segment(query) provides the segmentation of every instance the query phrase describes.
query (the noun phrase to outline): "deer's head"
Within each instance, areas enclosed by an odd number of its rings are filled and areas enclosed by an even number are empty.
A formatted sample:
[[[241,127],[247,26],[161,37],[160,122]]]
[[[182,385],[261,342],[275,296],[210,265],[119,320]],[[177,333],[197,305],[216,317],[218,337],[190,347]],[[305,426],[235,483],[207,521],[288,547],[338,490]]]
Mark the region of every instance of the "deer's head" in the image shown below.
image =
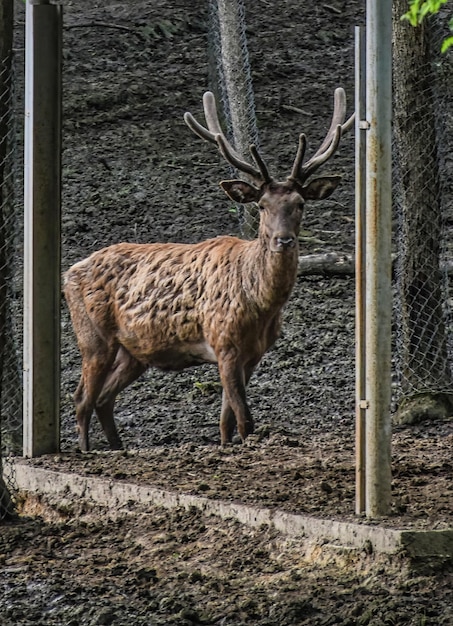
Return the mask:
[[[345,123],[346,107],[345,91],[338,87],[335,92],[333,117],[329,130],[319,149],[308,161],[304,163],[307,142],[304,134],[299,135],[299,145],[291,173],[284,182],[277,182],[271,177],[264,161],[255,145],[250,146],[253,164],[246,161],[234,149],[225,137],[219,123],[214,95],[210,92],[206,92],[203,97],[203,102],[207,128],[198,123],[190,113],[185,113],[184,118],[187,124],[198,136],[217,145],[220,152],[231,165],[247,176],[247,181],[238,179],[221,181],[220,185],[232,200],[241,204],[256,203],[260,210],[260,225],[259,236],[265,238],[272,253],[281,253],[296,247],[304,207],[306,200],[322,200],[330,196],[340,182],[341,176],[326,176],[308,180],[317,169],[326,162],[337,150],[342,134],[352,126],[354,114]]]

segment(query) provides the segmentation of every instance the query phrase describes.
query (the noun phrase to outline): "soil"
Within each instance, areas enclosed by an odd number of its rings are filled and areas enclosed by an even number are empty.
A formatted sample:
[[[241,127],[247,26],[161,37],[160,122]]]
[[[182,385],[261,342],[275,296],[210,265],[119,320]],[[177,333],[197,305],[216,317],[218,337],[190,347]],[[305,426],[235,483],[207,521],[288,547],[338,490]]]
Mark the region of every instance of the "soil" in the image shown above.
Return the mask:
[[[342,551],[327,557],[321,546],[310,546],[267,529],[252,529],[191,510],[170,512],[156,508],[111,517],[80,502],[42,502],[24,502],[20,520],[1,526],[0,541],[0,624],[5,625],[223,625],[442,625],[453,624],[451,563],[423,564],[421,569],[411,570],[403,557],[388,558]],[[175,374],[150,371],[121,395],[115,414],[126,451],[111,454],[100,429],[93,419],[90,454],[78,453],[72,397],[80,372],[80,360],[63,300],[61,454],[36,458],[29,463],[54,469],[144,482],[154,486],[337,519],[354,517],[354,277],[300,276],[284,314],[284,334],[267,354],[250,382],[248,396],[258,431],[243,444],[219,448],[220,389],[216,367],[205,366]],[[62,254],[64,269],[94,250],[119,241],[193,241],[241,231],[240,219],[217,184],[231,175],[214,150],[192,134],[182,120],[187,109],[200,118],[202,93],[210,86],[207,4],[178,0],[132,1],[124,3],[79,0],[65,2]],[[318,147],[331,120],[333,89],[342,84],[352,105],[354,76],[353,27],[364,23],[364,2],[336,0],[307,6],[288,0],[276,4],[261,0],[246,3],[247,34],[261,147],[273,173],[281,179],[289,173],[300,132],[307,133],[311,147]],[[452,461],[453,422],[448,419],[395,430],[393,437],[393,503],[386,525],[422,529],[451,529],[453,512]],[[329,200],[308,206],[301,236],[301,253],[354,252],[353,137],[345,137],[340,151],[325,170],[343,174],[342,185]]]

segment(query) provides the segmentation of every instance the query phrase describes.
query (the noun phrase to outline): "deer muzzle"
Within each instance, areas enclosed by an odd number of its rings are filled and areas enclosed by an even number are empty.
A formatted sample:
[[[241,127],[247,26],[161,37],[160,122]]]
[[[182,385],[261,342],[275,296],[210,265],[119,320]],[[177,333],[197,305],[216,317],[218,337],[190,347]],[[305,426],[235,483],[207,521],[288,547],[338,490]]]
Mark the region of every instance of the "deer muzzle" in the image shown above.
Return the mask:
[[[277,235],[272,238],[272,243],[271,248],[273,252],[282,252],[288,249],[293,248],[296,244],[296,240],[294,236],[285,235],[287,236]]]

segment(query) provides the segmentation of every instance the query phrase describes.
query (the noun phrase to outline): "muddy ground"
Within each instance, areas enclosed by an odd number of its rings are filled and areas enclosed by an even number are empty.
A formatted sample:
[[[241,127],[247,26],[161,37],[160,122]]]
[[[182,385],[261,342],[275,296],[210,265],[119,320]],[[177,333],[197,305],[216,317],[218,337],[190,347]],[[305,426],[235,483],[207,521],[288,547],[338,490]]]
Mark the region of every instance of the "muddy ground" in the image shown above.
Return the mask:
[[[236,625],[442,625],[453,624],[451,564],[409,570],[404,558],[384,559],[374,554],[342,552],[328,558],[321,547],[282,537],[268,529],[253,530],[195,512],[170,512],[154,509],[109,519],[104,511],[69,502],[26,504],[21,522],[0,527],[0,624],[7,626],[32,624],[79,625]],[[354,277],[300,276],[286,310],[283,336],[265,358],[249,384],[249,399],[258,430],[246,445],[219,449],[218,425],[220,395],[216,368],[208,366],[176,374],[150,371],[119,398],[116,417],[127,452],[110,454],[97,423],[92,425],[93,454],[78,454],[72,398],[81,365],[64,302],[62,342],[62,453],[35,460],[36,465],[147,483],[155,486],[340,519],[351,519],[354,508]],[[63,268],[101,247],[120,241],[196,241],[222,234],[239,234],[241,222],[217,182],[231,175],[214,150],[192,134],[181,119],[187,109],[200,117],[202,93],[210,86],[207,46],[208,4],[185,1],[65,2],[64,59]],[[308,5],[285,0],[277,4],[262,0],[246,3],[247,33],[261,146],[273,173],[282,178],[289,173],[300,132],[306,132],[313,148],[320,144],[331,118],[333,88],[343,85],[353,103],[353,26],[363,23],[364,2],[336,0]],[[441,529],[452,526],[453,494],[451,483],[453,423],[449,420],[394,432],[393,505],[387,525]],[[342,173],[344,182],[331,199],[308,206],[301,236],[302,254],[332,251],[351,253],[354,245],[353,138],[345,137],[341,150],[325,171]]]

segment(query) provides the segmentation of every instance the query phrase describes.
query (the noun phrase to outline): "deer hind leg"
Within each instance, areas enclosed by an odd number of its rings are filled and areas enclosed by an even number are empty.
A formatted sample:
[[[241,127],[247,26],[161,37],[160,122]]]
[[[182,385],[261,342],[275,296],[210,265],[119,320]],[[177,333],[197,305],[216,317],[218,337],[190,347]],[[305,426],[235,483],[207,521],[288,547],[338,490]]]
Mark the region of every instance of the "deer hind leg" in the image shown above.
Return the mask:
[[[236,426],[236,420],[235,415],[230,405],[225,391],[223,391],[222,398],[222,404],[220,422],[220,426],[221,444],[224,445],[229,442],[231,442]]]
[[[129,354],[122,346],[120,346],[115,359],[105,380],[101,391],[96,401],[95,408],[98,418],[112,450],[122,449],[122,442],[117,430],[114,418],[114,406],[117,395],[124,389],[141,375],[146,369],[146,367]]]
[[[246,400],[246,387],[255,367],[248,365],[242,366],[230,358],[219,360],[219,371],[223,387],[222,405],[220,423],[221,444],[224,445],[232,440],[236,425],[240,438],[244,441],[248,435],[254,433],[254,424],[252,416]]]
[[[98,341],[94,341],[89,347],[82,345],[80,347],[82,355],[82,372],[80,381],[74,397],[76,409],[76,416],[80,449],[85,452],[89,450],[89,427],[93,411],[98,397],[101,391],[110,368],[114,360],[117,348],[108,346],[99,336]]]
[[[77,283],[67,283],[65,290],[66,299],[69,307],[74,330],[82,359],[82,368],[80,381],[74,396],[75,407],[80,449],[84,451],[89,451],[89,426],[94,408],[118,349],[118,345],[115,341],[108,342],[100,333],[89,317],[85,305],[84,300]]]

